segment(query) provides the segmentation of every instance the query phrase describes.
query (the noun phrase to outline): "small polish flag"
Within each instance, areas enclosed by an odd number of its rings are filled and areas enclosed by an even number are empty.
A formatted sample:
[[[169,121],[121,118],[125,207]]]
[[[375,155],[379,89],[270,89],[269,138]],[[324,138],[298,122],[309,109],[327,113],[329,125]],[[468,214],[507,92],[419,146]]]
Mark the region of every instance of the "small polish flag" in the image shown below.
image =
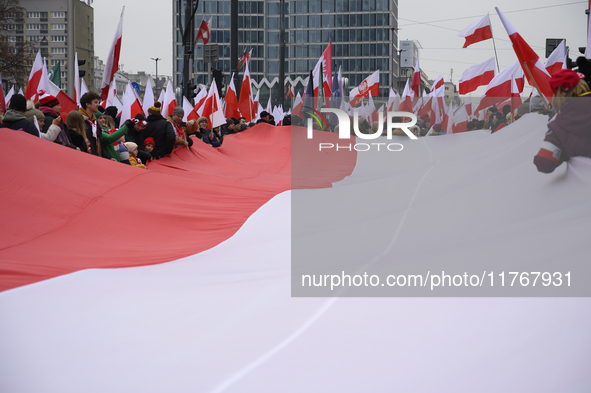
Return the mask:
[[[479,86],[488,85],[495,75],[495,59],[494,57],[484,62],[468,68],[463,73],[459,82],[459,94],[462,95],[469,93],[477,89]]]
[[[460,32],[457,36],[465,38],[465,42],[463,48],[465,48],[472,44],[489,39],[493,37],[491,28],[491,24],[488,12],[486,15],[476,22],[472,24]]]

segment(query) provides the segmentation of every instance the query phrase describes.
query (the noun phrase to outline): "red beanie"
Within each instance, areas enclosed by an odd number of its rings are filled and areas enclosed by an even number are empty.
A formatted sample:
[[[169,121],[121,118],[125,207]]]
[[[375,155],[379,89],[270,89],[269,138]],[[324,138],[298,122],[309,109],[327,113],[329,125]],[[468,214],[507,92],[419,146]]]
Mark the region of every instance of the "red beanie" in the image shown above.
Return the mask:
[[[579,80],[584,78],[584,75],[576,72],[569,69],[561,69],[552,76],[550,80],[550,85],[554,92],[556,92],[559,86],[560,87],[567,91],[572,89],[578,84]]]
[[[40,91],[42,94],[39,100],[41,106],[53,107],[54,106],[59,105],[59,101],[56,97],[44,92],[45,91]]]
[[[155,146],[155,143],[153,138],[151,137],[147,137],[149,138],[146,138],[144,142],[144,146],[148,145],[149,144],[153,144],[151,145]]]

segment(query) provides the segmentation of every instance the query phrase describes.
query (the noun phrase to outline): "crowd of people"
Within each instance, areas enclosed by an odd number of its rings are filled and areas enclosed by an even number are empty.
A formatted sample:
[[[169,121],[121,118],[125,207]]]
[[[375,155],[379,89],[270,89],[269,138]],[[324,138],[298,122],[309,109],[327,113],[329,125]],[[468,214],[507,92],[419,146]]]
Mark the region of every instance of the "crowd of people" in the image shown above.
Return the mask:
[[[247,124],[244,117],[226,119],[226,125],[210,128],[208,119],[204,117],[183,122],[185,113],[182,107],[177,106],[171,115],[164,118],[161,114],[161,105],[158,101],[148,109],[148,117],[139,114],[120,125],[117,108],[113,106],[105,108],[101,107],[99,94],[89,91],[81,97],[79,110],[69,112],[65,120],[60,115],[61,108],[58,98],[45,93],[40,96],[38,102],[27,101],[23,95],[17,94],[13,95],[10,101],[9,109],[0,121],[0,127],[24,131],[32,135],[76,150],[136,167],[145,168],[148,162],[170,155],[175,148],[180,147],[192,148],[195,139],[216,148],[221,146],[226,135],[241,132],[255,125],[255,123]],[[275,125],[274,120],[270,114],[263,112],[260,120],[256,123],[265,122]]]
[[[116,107],[101,108],[99,104],[100,97],[95,92],[88,92],[81,97],[79,110],[69,112],[65,123],[60,114],[61,107],[58,99],[46,93],[40,96],[37,104],[26,100],[24,96],[17,94],[12,96],[9,108],[2,120],[0,127],[23,131],[40,138],[74,149],[136,167],[145,168],[148,162],[170,155],[174,149],[180,147],[191,148],[196,140],[216,148],[222,146],[225,136],[243,131],[256,124],[252,123],[247,124],[244,117],[227,119],[224,125],[210,128],[208,119],[204,117],[183,122],[184,110],[179,105],[167,119],[161,115],[161,105],[158,101],[148,109],[148,117],[139,114],[119,125]],[[504,106],[500,112],[496,106],[489,107],[486,120],[472,120],[468,122],[467,131],[489,129],[493,134],[530,111],[549,115],[551,120],[542,147],[533,161],[539,171],[549,174],[562,163],[575,156],[591,157],[591,91],[584,75],[569,69],[563,69],[554,74],[550,81],[554,94],[551,108],[545,108],[540,97],[533,97],[521,105],[514,116],[509,105]],[[440,124],[431,125],[429,117],[417,119],[417,124],[409,129],[418,137],[445,134]],[[379,131],[380,125],[377,121],[371,124],[365,118],[360,118],[357,125],[361,133],[374,134]],[[305,126],[304,118],[288,115],[280,121],[282,125]],[[264,110],[257,121],[275,125],[275,118]],[[406,135],[403,129],[394,129],[393,135]],[[355,122],[351,121],[351,135],[354,135]],[[393,118],[394,122],[402,123],[402,118]],[[387,131],[386,124],[382,124],[383,133]],[[313,122],[315,128],[321,127],[318,123]],[[330,131],[338,132],[338,126]]]

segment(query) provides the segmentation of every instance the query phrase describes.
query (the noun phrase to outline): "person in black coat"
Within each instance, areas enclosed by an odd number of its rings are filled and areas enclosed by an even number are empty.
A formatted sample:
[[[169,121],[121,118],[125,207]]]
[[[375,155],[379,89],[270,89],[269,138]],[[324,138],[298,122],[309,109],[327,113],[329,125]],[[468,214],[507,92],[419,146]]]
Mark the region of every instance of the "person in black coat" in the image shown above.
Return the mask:
[[[142,163],[146,163],[153,158],[152,157],[151,153],[146,150],[144,142],[145,141],[144,132],[145,127],[146,129],[147,123],[146,118],[141,114],[137,114],[134,118],[129,120],[124,123],[128,126],[128,130],[125,136],[125,142],[132,142],[138,145],[138,152],[137,156],[141,159]]]
[[[0,128],[8,128],[14,130],[21,130],[39,138],[39,132],[33,123],[27,120],[24,114],[26,111],[26,100],[24,96],[20,94],[16,94],[12,96],[9,108],[4,117],[1,125],[0,123]]]
[[[172,124],[161,115],[161,104],[157,101],[153,106],[148,109],[147,125],[143,132],[144,139],[150,137],[154,138],[155,144],[154,150],[151,153],[152,159],[159,159],[167,155],[171,154],[174,148],[176,137]]]

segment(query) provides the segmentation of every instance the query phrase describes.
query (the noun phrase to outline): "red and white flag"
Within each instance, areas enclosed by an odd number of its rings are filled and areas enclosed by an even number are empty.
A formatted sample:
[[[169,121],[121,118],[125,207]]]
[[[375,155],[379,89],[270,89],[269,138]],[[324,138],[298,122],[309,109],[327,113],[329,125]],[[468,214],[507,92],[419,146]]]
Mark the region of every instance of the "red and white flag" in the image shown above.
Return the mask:
[[[165,118],[168,116],[172,116],[175,107],[178,106],[172,85],[170,81],[168,81],[166,92],[162,104],[161,111],[161,115]]]
[[[465,105],[468,116],[472,116],[472,100],[471,93],[469,93],[467,97],[465,99]]]
[[[251,49],[248,54],[243,53],[239,60],[237,68],[240,69],[241,69],[243,65],[247,62],[249,62],[252,54],[252,50],[254,49]]]
[[[258,108],[262,107],[259,105],[259,99],[260,89],[258,89],[253,101],[253,106],[257,108]],[[258,118],[258,114],[261,112],[257,112],[257,116]]]
[[[330,101],[332,94],[332,44],[331,41],[324,51],[321,58],[322,62],[323,80],[323,94],[325,101],[325,106],[330,108]]]
[[[369,76],[364,80],[363,80],[359,86],[350,91],[350,103],[353,107],[363,102],[366,97],[371,93],[372,96],[379,97],[379,70],[377,70]]]
[[[183,103],[182,108],[183,106],[184,113],[183,122],[187,122],[191,120],[198,120],[199,116],[195,111],[194,107],[187,98],[183,96]]]
[[[467,106],[463,105],[454,113],[453,118],[452,133],[458,133],[467,131],[467,126],[469,119],[469,115],[466,107]]]
[[[488,85],[495,75],[495,59],[494,57],[484,62],[468,68],[463,73],[459,81],[459,94],[464,95],[476,90],[480,86]]]
[[[493,37],[491,28],[491,24],[488,12],[486,15],[476,22],[472,24],[460,32],[457,36],[465,38],[465,42],[463,48],[465,48],[472,44],[489,39]]]
[[[313,92],[314,104],[314,108],[318,108],[318,102],[317,104],[319,93],[320,77],[322,66],[322,58],[320,58],[317,63],[313,70],[312,74],[313,78]]]
[[[27,84],[26,90],[24,96],[28,100],[30,100],[34,102],[38,101],[38,97],[39,85],[41,81],[43,72],[44,65],[41,54],[40,49],[37,54],[32,68],[30,74]]]
[[[513,45],[513,48],[519,60],[521,66],[530,85],[538,88],[543,95],[549,98],[553,97],[553,91],[550,86],[550,76],[539,60],[539,57],[521,36],[497,7],[495,8],[509,36]]]
[[[287,98],[293,98],[294,96],[294,90],[293,86],[289,86],[287,90],[286,97]]]
[[[398,111],[398,110],[400,103],[400,97],[397,92],[396,92],[391,88],[390,87],[389,98],[387,105],[386,104],[387,111]]]
[[[211,17],[207,23],[204,18],[203,19],[199,28],[196,39],[196,43],[199,39],[202,39],[204,45],[207,45],[209,41],[210,35],[210,30],[212,18]]]
[[[148,76],[146,81],[146,85],[143,99],[143,103],[142,107],[143,107],[144,114],[148,114],[148,109],[155,104],[155,99],[151,83],[151,79],[149,75]]]
[[[496,105],[504,101],[511,96],[512,75],[520,92],[523,91],[524,83],[524,76],[523,71],[519,63],[516,62],[495,76],[488,86],[482,97],[476,112],[491,106],[492,105]]]
[[[515,79],[512,75],[511,90],[511,113],[515,113],[518,107],[522,104],[521,93],[515,81]]]
[[[452,107],[453,100],[450,100],[449,104],[447,109],[443,115],[443,119],[441,123],[441,127],[443,131],[447,134],[449,134],[453,133],[453,105]]]
[[[195,112],[200,116],[201,116],[204,108],[204,104],[208,96],[208,93],[206,88],[204,87],[199,91],[198,95],[194,98],[195,104],[194,109],[195,107]]]
[[[49,88],[48,93],[57,98],[60,104],[61,109],[60,112],[60,117],[63,119],[67,119],[68,113],[72,111],[76,111],[78,107],[77,103],[59,87],[50,81],[48,79],[48,84]]]
[[[237,119],[241,117],[240,114],[238,102],[238,98],[236,93],[236,89],[234,83],[234,74],[232,74],[231,78],[225,97],[226,106],[225,109],[225,114],[226,118],[233,118]]]
[[[118,97],[116,93],[116,82],[117,81],[113,80],[109,89],[108,95],[105,104],[100,104],[104,107],[115,106],[117,109],[120,114],[123,109],[123,105],[121,101]]]
[[[564,39],[554,50],[547,59],[547,60],[544,66],[547,72],[552,75],[561,69],[566,68],[566,59],[567,55],[565,41]]]
[[[419,96],[419,89],[421,82],[420,67],[418,58],[415,67],[411,84],[411,89],[414,93],[414,95],[417,99]]]
[[[11,87],[11,88],[4,98],[5,106],[5,108],[8,108],[10,105],[11,98],[14,94],[14,86]]]
[[[432,105],[431,124],[440,124],[442,120],[442,113],[445,108],[445,85],[444,80],[441,74],[436,78],[433,84],[432,91],[433,98]]]
[[[215,127],[214,122],[214,114],[218,113],[218,111],[222,111],[222,103],[218,93],[217,86],[214,78],[211,84],[206,100],[203,106],[202,116],[208,118],[208,128]]]
[[[245,62],[245,71],[240,93],[239,102],[239,108],[240,112],[247,122],[251,122],[256,116],[256,112],[257,108],[254,104],[252,96],[252,92],[250,79],[249,66],[249,62]]]
[[[139,114],[144,114],[144,112],[139,99],[136,92],[133,88],[130,81],[128,81],[122,100],[123,108],[121,112],[120,119],[120,124],[122,124],[126,121],[133,118]]]
[[[125,7],[123,7],[118,26],[106,61],[101,87],[101,100],[107,99],[109,92],[109,87],[114,78],[115,73],[118,71],[122,37],[122,26]]]
[[[301,117],[302,113],[303,105],[303,101],[301,96],[299,92],[298,92],[294,102],[292,113],[294,116],[296,115]]]
[[[411,97],[412,92],[409,87],[409,83],[407,78],[406,83],[401,98],[401,102],[399,107],[399,111],[404,112],[412,112],[413,110],[412,99],[412,95]]]
[[[82,77],[81,81],[80,90],[80,97],[89,92],[89,91],[84,79]],[[77,103],[78,105],[79,108],[81,106],[80,101],[79,99]]]

